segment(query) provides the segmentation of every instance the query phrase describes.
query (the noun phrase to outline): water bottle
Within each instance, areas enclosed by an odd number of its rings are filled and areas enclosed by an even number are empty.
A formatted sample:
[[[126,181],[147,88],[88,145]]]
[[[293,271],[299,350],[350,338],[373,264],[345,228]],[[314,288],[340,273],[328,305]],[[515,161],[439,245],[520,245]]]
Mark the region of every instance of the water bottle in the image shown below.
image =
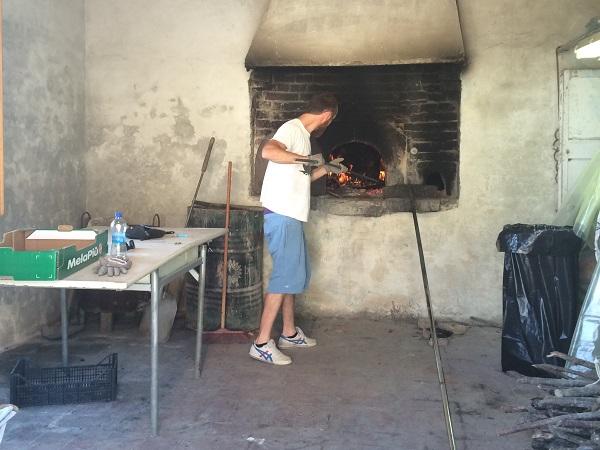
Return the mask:
[[[127,225],[126,221],[122,218],[122,214],[120,211],[116,211],[114,220],[111,222],[110,229],[111,242],[110,251],[110,256],[126,256],[127,251],[126,242],[126,231]]]

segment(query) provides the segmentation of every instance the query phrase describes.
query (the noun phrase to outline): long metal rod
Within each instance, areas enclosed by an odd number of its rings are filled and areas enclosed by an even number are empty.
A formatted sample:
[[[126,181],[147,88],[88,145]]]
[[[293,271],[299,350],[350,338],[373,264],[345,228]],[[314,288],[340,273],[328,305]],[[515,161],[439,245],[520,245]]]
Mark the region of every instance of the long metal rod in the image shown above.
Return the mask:
[[[229,237],[230,215],[230,202],[232,179],[232,162],[228,161],[227,183],[226,200],[225,223],[226,233],[224,239],[224,255],[222,272],[222,287],[221,310],[220,329],[222,330],[226,328],[226,311],[228,280],[228,247]]]
[[[189,209],[185,224],[185,228],[189,227],[190,218],[193,211],[199,190],[201,184],[205,173],[207,169],[209,161],[213,146],[215,142],[215,138],[211,136],[208,146],[204,159],[200,177],[198,181],[193,199]]]
[[[423,250],[416,210],[416,204],[413,192],[411,188],[411,199],[412,213],[418,249],[423,282],[430,324],[431,334],[433,342],[433,346],[438,377],[442,400],[443,405],[443,409],[450,449],[455,450],[456,446],[454,436],[453,426],[446,385],[441,356],[438,344],[434,315],[430,297],[430,293]]]
[[[375,179],[362,174],[360,174],[351,170],[346,169],[343,173],[359,178],[365,181],[373,182],[374,183],[383,185],[383,181]],[[296,158],[295,161],[299,162],[312,163],[318,161],[308,158]],[[338,164],[327,163],[326,165],[340,169],[342,166]]]
[[[66,288],[60,288],[60,298],[61,320],[61,328],[62,360],[62,364],[64,367],[68,366],[68,325],[67,302]]]
[[[200,371],[202,347],[203,325],[203,317],[205,290],[206,266],[207,245],[205,243],[201,248],[201,257],[202,263],[200,268],[198,293],[197,312],[197,330],[196,343],[195,364],[194,368],[195,378],[200,378]]]
[[[345,173],[349,174],[348,175],[363,179],[364,181],[368,181],[374,183],[379,184],[383,186],[383,182],[380,180],[375,179],[355,172],[348,169]]]
[[[159,303],[161,287],[157,269],[151,273],[151,348],[151,387],[150,391],[151,401],[151,426],[153,435],[158,435],[158,323]]]

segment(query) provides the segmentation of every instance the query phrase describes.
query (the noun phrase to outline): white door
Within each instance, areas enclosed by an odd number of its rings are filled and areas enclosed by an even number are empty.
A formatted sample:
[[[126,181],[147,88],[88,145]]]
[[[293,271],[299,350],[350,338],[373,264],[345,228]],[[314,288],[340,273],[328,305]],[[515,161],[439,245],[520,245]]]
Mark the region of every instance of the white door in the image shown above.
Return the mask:
[[[559,184],[559,204],[566,199],[568,194],[575,184],[578,176],[596,153],[600,151],[600,70],[565,70],[561,76],[560,117],[560,128],[561,158]]]

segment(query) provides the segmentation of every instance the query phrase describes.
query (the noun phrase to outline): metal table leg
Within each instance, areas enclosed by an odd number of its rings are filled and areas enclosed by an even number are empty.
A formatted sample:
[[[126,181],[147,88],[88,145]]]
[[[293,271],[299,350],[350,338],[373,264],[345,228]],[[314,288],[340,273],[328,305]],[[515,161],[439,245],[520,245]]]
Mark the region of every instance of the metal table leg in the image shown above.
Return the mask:
[[[155,437],[158,433],[158,318],[160,294],[161,288],[157,269],[151,273],[151,334],[151,394],[151,422],[152,432]]]
[[[62,363],[63,366],[68,366],[68,326],[67,303],[66,288],[61,288],[60,291],[61,322]]]
[[[204,300],[205,292],[206,259],[207,250],[207,246],[205,243],[201,248],[201,270],[199,276],[198,285],[197,320],[196,352],[195,357],[195,364],[194,368],[195,378],[200,378],[200,370],[202,347],[203,323]]]

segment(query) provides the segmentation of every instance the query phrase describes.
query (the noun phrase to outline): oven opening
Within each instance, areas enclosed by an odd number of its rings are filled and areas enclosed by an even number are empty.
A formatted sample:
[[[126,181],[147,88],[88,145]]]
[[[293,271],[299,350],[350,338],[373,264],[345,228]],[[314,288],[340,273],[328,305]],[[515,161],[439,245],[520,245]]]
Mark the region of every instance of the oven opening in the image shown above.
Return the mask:
[[[329,173],[327,180],[327,191],[335,195],[344,196],[380,195],[385,184],[386,176],[386,170],[380,152],[374,147],[368,143],[354,141],[342,144],[334,148],[326,158],[330,160],[342,157],[345,160],[341,163],[348,168],[348,172],[339,174]]]

